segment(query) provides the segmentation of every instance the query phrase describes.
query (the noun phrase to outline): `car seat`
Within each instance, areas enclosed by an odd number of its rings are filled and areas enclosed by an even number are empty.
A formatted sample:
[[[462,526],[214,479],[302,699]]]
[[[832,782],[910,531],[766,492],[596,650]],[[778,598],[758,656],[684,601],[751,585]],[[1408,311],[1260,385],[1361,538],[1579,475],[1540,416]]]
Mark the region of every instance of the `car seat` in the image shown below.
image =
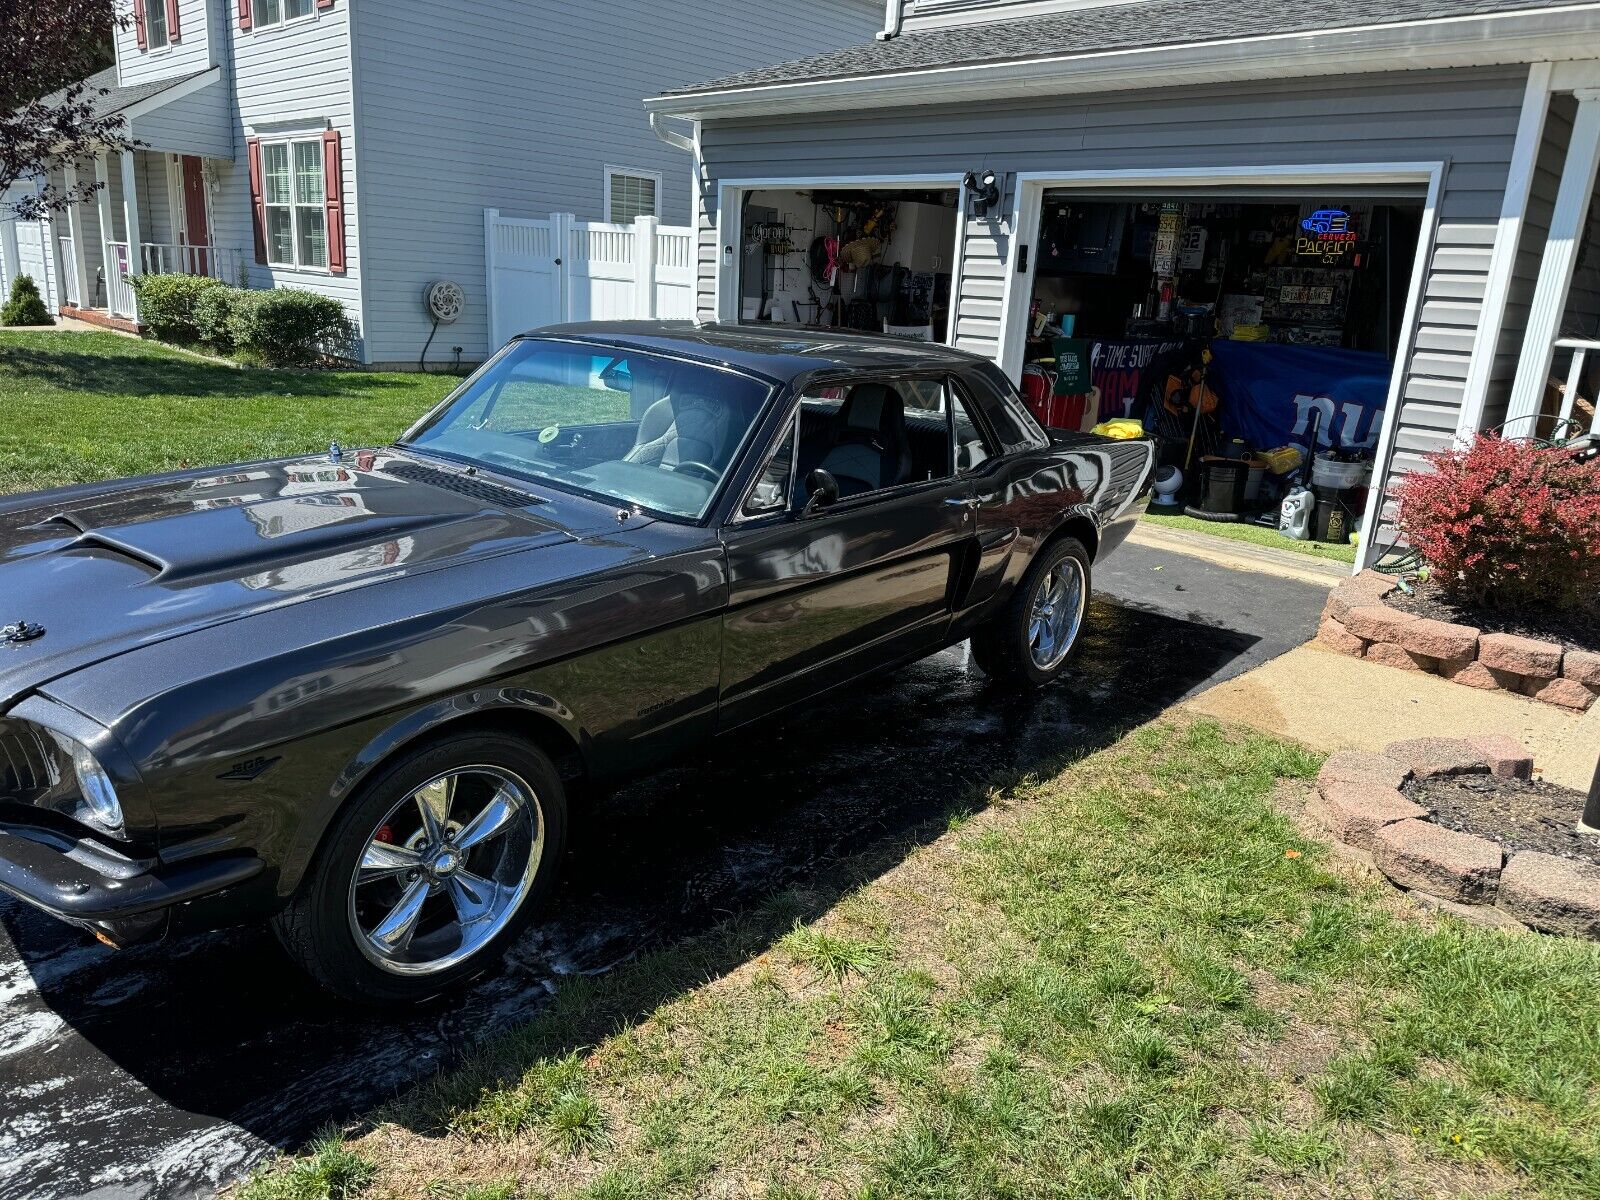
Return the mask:
[[[819,465],[838,481],[843,496],[894,486],[907,480],[912,469],[903,398],[886,384],[858,384],[851,389],[835,420],[831,446]]]
[[[634,447],[625,456],[625,461],[671,469],[683,462],[698,462],[720,470],[726,465],[722,457],[727,447],[730,421],[726,404],[708,395],[686,392],[667,396],[651,405],[640,420]]]

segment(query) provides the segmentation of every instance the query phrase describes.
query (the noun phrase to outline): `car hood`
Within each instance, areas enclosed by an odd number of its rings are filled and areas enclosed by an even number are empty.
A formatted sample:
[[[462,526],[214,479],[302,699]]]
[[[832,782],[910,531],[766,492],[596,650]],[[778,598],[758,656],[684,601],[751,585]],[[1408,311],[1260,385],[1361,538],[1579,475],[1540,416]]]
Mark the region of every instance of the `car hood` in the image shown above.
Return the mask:
[[[278,461],[40,493],[0,503],[0,626],[21,621],[44,628],[42,636],[0,644],[0,710],[28,690],[83,666],[138,647],[304,600],[488,556],[563,542],[618,528],[616,509],[556,493],[524,493],[402,452],[362,452],[337,463],[325,457]]]

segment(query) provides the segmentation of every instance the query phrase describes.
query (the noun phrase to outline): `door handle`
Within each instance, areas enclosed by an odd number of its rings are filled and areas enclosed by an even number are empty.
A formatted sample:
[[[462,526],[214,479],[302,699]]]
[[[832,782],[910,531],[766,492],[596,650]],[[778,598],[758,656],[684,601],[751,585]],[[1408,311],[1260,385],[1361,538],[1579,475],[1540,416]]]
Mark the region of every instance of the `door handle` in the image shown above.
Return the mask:
[[[980,501],[974,498],[965,498],[951,497],[944,501],[945,506],[956,507],[974,510],[980,507]]]

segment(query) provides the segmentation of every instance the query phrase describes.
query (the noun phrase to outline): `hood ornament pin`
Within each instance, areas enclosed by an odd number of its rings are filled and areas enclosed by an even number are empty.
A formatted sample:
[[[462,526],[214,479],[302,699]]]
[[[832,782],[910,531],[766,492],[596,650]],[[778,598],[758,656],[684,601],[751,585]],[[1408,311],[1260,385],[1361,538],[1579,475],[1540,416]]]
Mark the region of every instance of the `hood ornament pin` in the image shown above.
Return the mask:
[[[43,626],[23,620],[0,627],[0,644],[19,644],[34,640],[43,636],[46,631]]]

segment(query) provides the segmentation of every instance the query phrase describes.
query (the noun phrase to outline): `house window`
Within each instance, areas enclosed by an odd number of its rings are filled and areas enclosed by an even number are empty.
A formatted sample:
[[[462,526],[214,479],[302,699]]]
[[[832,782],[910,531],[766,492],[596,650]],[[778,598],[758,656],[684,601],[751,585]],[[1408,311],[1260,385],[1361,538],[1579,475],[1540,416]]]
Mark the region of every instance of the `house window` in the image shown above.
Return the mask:
[[[253,0],[253,27],[257,29],[278,25],[301,18],[310,16],[314,13],[316,0]]]
[[[165,0],[156,0],[144,6],[145,45],[148,50],[157,50],[168,47],[170,40]]]
[[[606,167],[605,205],[608,219],[613,224],[631,224],[638,216],[660,216],[660,191],[662,175],[658,172],[629,170],[624,168]]]
[[[267,260],[270,265],[325,270],[329,267],[327,229],[327,199],[322,139],[262,143],[262,176]]]

